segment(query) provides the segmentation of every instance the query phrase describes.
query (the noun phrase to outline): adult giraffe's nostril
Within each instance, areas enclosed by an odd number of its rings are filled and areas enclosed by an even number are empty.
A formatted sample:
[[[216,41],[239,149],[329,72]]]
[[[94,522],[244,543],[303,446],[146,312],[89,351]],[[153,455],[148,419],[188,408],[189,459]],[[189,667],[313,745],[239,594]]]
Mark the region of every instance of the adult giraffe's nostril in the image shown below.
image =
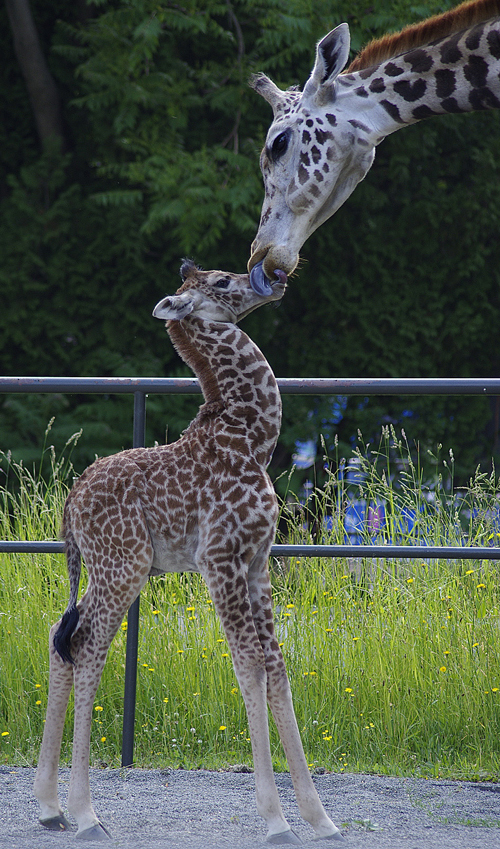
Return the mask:
[[[249,273],[257,264],[265,259],[267,252],[267,248],[261,248],[257,249],[256,242],[253,242],[251,250],[251,255],[248,261],[247,266]]]

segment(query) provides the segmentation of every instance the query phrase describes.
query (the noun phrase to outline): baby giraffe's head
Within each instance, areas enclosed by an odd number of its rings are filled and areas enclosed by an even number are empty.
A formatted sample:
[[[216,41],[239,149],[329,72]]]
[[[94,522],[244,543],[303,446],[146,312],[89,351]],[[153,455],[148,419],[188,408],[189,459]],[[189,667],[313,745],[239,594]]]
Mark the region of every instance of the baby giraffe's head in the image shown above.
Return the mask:
[[[174,295],[163,298],[154,308],[152,316],[164,320],[180,320],[190,316],[214,322],[236,323],[255,309],[263,304],[279,300],[283,297],[286,288],[287,278],[284,272],[277,270],[275,280],[269,281],[264,292],[255,290],[252,286],[249,275],[215,270],[205,271],[197,267],[192,260],[185,259],[181,267],[180,272],[183,283]]]

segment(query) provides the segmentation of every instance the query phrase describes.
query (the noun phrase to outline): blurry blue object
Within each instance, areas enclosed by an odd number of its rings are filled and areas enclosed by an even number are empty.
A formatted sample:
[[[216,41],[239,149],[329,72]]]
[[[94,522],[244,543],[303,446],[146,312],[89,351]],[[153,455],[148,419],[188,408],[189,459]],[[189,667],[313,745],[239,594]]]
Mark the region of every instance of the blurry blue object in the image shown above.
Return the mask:
[[[348,464],[345,470],[345,478],[348,484],[361,484],[366,478],[366,473],[362,471],[361,459],[354,457],[348,461]]]
[[[333,424],[337,424],[343,419],[348,400],[347,396],[338,396],[333,399],[332,405],[331,416],[331,420]]]
[[[415,526],[416,518],[416,511],[413,509],[403,508],[401,516],[400,529],[403,534],[410,534],[413,530]],[[419,544],[425,544],[424,542]]]
[[[371,536],[376,535],[383,529],[385,522],[385,509],[383,504],[370,503],[368,510],[368,529]]]
[[[332,532],[334,528],[334,524],[333,517],[332,515],[326,515],[323,519],[323,526],[324,530],[328,533]]]
[[[366,500],[361,499],[354,501],[350,501],[346,508],[344,524],[346,535],[346,541],[352,544],[363,544],[362,534],[366,515]]]
[[[375,540],[382,531],[385,525],[385,510],[384,503],[368,502],[364,499],[358,499],[354,500],[350,500],[346,508],[344,524],[345,532],[345,541],[354,544],[367,544],[366,534],[367,534]]]
[[[316,442],[313,440],[302,441],[298,440],[294,443],[298,451],[292,455],[292,459],[297,469],[307,469],[314,465],[316,458],[317,451]]]

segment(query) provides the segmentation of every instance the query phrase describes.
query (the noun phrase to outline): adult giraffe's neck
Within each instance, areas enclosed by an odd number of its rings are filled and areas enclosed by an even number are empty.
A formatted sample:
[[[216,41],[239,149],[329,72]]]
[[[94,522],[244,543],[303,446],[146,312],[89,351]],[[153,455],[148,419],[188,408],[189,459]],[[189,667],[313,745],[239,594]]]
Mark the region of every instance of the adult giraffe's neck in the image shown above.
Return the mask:
[[[423,47],[416,48],[372,67],[339,77],[343,90],[342,95],[356,98],[356,111],[364,112],[378,137],[376,143],[389,134],[404,126],[434,115],[475,111],[500,108],[500,18],[494,18]]]
[[[217,437],[222,445],[229,447],[237,445],[240,436],[244,436],[245,443],[260,464],[266,466],[270,460],[279,434],[281,422],[281,398],[272,369],[259,349],[237,325],[209,321],[190,317],[181,321],[168,321],[168,332],[177,352],[198,377],[206,403],[205,409],[212,405],[217,417]]]

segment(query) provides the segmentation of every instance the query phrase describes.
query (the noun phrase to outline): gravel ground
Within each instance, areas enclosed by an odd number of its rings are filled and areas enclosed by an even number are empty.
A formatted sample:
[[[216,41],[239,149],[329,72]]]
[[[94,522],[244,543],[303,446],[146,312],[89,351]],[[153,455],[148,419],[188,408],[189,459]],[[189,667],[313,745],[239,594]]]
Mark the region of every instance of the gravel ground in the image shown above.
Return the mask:
[[[106,844],[111,848],[176,849],[261,849],[264,845],[265,827],[255,810],[253,775],[234,772],[129,769],[125,770],[91,770],[91,785],[95,807],[113,838]],[[345,835],[345,843],[331,843],[326,845],[377,849],[487,849],[500,846],[500,784],[440,781],[347,774],[326,774],[313,777],[328,812]],[[38,824],[38,807],[32,792],[34,769],[0,766],[0,849],[66,849],[74,844],[74,833],[51,834]],[[299,817],[289,774],[278,774],[276,778],[285,813],[293,829],[306,845],[312,845],[312,830]],[[70,769],[61,769],[60,774],[61,799],[65,801]]]

